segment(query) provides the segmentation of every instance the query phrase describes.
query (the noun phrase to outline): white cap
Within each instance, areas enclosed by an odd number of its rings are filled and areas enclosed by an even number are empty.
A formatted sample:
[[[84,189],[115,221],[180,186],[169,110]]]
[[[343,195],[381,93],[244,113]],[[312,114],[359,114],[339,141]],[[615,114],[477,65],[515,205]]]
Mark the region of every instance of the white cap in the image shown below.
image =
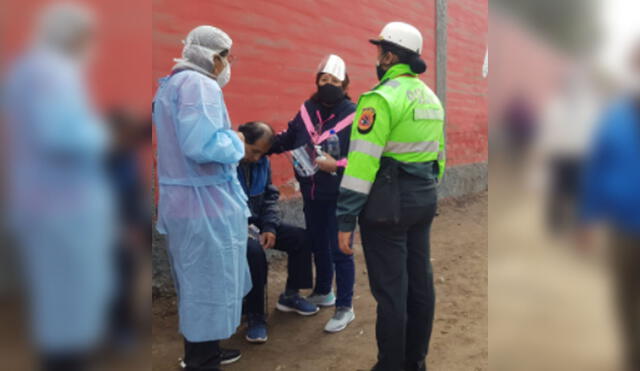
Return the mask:
[[[420,55],[422,51],[423,39],[421,33],[416,27],[404,22],[390,22],[384,26],[377,40],[371,40],[369,41],[375,44],[380,44],[381,41],[386,41],[404,48],[416,53]]]
[[[210,60],[214,55],[231,48],[232,44],[231,38],[222,30],[216,27],[207,25],[203,25],[195,28],[188,34],[187,38],[183,41],[184,45],[183,52],[183,58],[189,59],[193,52],[197,54],[200,53]]]
[[[182,58],[173,60],[178,63],[173,69],[187,67],[192,68],[209,76],[213,77],[210,72],[213,70],[213,56],[231,48],[232,46],[232,41],[228,34],[219,28],[207,25],[203,25],[197,27],[190,31],[183,43]]]
[[[327,73],[335,76],[338,80],[343,81],[345,80],[346,70],[346,66],[344,60],[339,56],[334,54],[330,54],[323,59],[318,68],[318,73]]]

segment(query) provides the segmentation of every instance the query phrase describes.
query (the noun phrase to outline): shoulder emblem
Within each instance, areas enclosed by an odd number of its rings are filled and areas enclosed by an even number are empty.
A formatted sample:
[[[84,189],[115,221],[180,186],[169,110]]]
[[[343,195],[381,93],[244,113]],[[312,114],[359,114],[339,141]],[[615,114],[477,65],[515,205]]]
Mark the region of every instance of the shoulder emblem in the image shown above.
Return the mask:
[[[375,122],[376,114],[376,110],[372,107],[368,107],[363,109],[360,116],[358,120],[358,130],[361,134],[365,134],[371,131]]]

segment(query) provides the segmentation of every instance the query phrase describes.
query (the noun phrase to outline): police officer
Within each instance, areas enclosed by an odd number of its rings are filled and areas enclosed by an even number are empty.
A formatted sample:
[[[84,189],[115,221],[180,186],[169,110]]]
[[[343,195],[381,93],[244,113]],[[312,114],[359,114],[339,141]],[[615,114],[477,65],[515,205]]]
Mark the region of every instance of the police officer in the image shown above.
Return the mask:
[[[352,130],[348,163],[341,185],[338,203],[339,242],[342,252],[353,254],[348,244],[358,219],[372,293],[378,303],[376,331],[379,352],[374,371],[426,370],[426,358],[433,321],[435,300],[429,241],[430,228],[436,211],[436,184],[442,177],[445,167],[443,122],[444,110],[437,96],[417,77],[427,69],[420,56],[422,49],[422,35],[416,28],[403,22],[391,22],[384,27],[378,39],[370,41],[378,47],[377,75],[381,83],[360,97]]]

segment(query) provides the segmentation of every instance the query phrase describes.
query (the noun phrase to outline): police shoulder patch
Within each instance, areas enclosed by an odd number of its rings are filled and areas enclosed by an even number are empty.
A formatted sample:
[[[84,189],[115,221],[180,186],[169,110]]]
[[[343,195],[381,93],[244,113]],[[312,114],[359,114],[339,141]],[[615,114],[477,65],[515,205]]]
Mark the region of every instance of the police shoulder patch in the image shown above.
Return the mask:
[[[360,116],[358,120],[358,130],[361,134],[365,134],[371,131],[375,122],[376,116],[376,110],[372,107],[368,107],[363,109]]]

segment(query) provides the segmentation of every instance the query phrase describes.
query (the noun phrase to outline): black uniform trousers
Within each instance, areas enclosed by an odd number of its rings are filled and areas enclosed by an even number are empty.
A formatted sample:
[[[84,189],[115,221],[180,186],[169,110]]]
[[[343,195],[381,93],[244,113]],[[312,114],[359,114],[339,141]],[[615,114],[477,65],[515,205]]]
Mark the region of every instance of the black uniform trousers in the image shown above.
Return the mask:
[[[372,294],[378,303],[377,312],[376,333],[379,353],[375,371],[403,371],[426,370],[426,359],[433,324],[435,301],[435,294],[432,269],[430,261],[430,228],[436,212],[436,189],[413,191],[410,186],[401,182],[402,197],[399,223],[394,225],[371,225],[361,218],[360,229]]]
[[[196,342],[191,342],[185,339],[184,340],[184,352],[185,354],[184,361],[186,365],[185,371],[218,371],[220,370],[219,366],[222,359],[221,356],[220,342],[218,340],[214,341]]]
[[[282,223],[276,230],[276,243],[274,249],[286,252],[288,257],[287,269],[288,273],[286,288],[293,290],[312,288],[312,256],[305,229]],[[265,315],[265,286],[267,282],[268,266],[265,252],[259,241],[249,238],[247,250],[247,257],[252,279],[253,288],[246,296],[245,313],[253,315]]]

